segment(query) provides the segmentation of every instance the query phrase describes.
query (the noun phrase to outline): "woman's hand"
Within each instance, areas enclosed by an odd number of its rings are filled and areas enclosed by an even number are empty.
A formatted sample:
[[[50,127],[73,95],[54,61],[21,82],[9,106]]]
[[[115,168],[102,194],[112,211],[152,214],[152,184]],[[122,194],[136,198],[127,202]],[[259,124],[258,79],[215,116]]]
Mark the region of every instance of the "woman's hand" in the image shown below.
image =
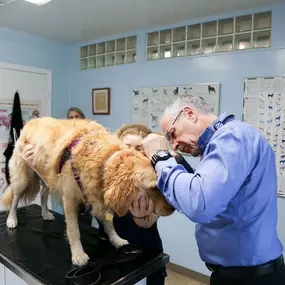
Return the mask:
[[[26,144],[23,151],[22,156],[25,161],[38,175],[45,183],[47,185],[48,185],[43,177],[35,168],[35,155],[37,152],[37,151],[32,144]],[[42,148],[40,146],[40,148],[38,150]]]
[[[26,163],[32,168],[34,167],[34,158],[35,150],[32,144],[26,144],[23,151],[22,156]]]
[[[131,205],[130,211],[133,215],[134,221],[138,226],[145,228],[149,228],[154,224],[157,219],[155,215],[153,214],[154,212],[154,205],[152,200],[143,195]]]

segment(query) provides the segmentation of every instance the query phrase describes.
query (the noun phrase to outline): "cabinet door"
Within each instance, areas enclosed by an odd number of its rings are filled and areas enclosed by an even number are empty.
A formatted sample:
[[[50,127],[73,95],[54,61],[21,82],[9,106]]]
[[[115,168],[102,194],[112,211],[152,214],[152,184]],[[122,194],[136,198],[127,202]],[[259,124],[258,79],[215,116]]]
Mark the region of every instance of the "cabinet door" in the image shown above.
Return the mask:
[[[135,284],[136,285],[146,285],[146,278],[144,278],[144,279]]]
[[[29,285],[21,279],[15,274],[7,268],[5,266],[5,283],[2,284],[9,285]]]
[[[5,277],[4,268],[3,264],[0,263],[0,285],[5,285]]]

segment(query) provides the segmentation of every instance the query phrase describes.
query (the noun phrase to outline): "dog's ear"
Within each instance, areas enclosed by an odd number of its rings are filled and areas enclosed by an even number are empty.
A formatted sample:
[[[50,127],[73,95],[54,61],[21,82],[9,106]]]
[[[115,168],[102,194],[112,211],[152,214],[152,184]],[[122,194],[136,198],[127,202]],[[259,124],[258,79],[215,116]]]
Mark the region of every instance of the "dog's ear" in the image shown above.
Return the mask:
[[[139,177],[138,181],[143,189],[149,189],[154,188],[156,187],[157,177],[157,176],[154,170],[152,168],[150,169],[141,169],[137,174],[138,178]]]
[[[149,161],[143,155],[136,151],[132,150],[129,150],[116,157],[104,172],[104,203],[116,212],[119,216],[123,216],[128,212],[131,205],[140,195],[144,190],[154,188],[156,187],[157,176]]]
[[[139,194],[139,189],[137,183],[136,184],[134,180],[136,180],[136,175],[134,174],[133,173],[132,178],[128,176],[129,179],[124,179],[123,177],[119,177],[121,181],[115,181],[117,180],[112,181],[104,195],[104,202],[106,206],[111,208],[112,209],[116,212],[119,217],[124,216],[128,212],[131,205],[134,200],[138,198]]]

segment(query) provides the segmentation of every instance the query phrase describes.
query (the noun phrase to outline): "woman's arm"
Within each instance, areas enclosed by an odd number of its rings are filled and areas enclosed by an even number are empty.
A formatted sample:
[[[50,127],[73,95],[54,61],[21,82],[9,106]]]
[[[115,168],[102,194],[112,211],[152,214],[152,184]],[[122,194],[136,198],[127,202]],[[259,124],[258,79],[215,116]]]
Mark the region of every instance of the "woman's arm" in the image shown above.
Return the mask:
[[[25,161],[37,174],[44,182],[47,185],[46,181],[44,179],[40,173],[35,169],[34,160],[34,155],[35,155],[37,151],[33,146],[32,144],[29,144],[25,145],[22,155],[22,156]]]

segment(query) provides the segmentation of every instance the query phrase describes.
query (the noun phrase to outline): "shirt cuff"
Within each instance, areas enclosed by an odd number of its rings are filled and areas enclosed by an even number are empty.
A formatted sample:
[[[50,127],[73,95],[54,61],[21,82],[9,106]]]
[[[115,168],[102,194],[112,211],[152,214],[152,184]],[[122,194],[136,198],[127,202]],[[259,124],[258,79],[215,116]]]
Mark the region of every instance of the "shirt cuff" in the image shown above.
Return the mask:
[[[173,167],[177,165],[178,165],[175,158],[173,157],[172,157],[167,160],[163,161],[158,161],[155,166],[155,169],[157,173],[158,175],[163,169],[164,168],[171,166]]]

